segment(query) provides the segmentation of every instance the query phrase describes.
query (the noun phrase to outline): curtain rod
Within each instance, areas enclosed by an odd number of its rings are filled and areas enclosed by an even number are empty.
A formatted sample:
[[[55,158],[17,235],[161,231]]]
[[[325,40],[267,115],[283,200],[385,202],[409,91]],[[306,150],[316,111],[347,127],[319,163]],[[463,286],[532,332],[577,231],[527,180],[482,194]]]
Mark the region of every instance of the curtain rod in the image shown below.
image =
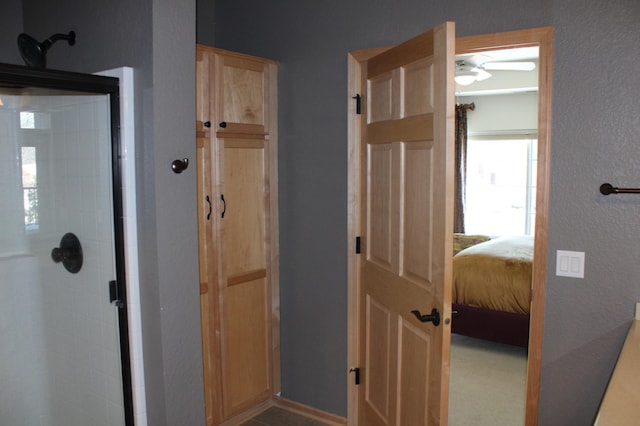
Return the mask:
[[[620,188],[614,187],[608,183],[603,183],[600,187],[600,191],[603,195],[616,194],[640,194],[640,188]]]
[[[475,103],[470,103],[472,104],[456,104],[456,109],[471,110],[475,110]]]

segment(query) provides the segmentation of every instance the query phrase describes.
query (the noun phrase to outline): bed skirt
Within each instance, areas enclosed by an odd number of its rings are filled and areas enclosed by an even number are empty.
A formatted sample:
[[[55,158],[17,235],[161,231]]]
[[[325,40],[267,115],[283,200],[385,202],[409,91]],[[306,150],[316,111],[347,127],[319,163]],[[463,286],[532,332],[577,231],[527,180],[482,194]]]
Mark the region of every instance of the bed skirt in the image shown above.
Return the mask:
[[[452,310],[458,313],[453,315],[452,324],[452,333],[524,347],[528,347],[529,333],[529,315],[499,311],[493,311],[488,309],[453,303]]]

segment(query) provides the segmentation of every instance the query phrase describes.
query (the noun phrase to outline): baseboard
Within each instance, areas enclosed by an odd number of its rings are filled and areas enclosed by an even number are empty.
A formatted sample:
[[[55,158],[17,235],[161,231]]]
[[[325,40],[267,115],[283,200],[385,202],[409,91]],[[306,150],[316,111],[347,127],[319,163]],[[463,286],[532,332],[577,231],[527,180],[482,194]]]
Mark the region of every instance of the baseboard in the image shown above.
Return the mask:
[[[273,399],[268,399],[238,414],[231,418],[226,420],[217,426],[236,426],[241,424],[249,420],[274,405]]]
[[[325,423],[332,426],[342,426],[347,425],[347,419],[343,417],[336,415],[296,402],[280,397],[274,395],[273,404],[279,407]]]

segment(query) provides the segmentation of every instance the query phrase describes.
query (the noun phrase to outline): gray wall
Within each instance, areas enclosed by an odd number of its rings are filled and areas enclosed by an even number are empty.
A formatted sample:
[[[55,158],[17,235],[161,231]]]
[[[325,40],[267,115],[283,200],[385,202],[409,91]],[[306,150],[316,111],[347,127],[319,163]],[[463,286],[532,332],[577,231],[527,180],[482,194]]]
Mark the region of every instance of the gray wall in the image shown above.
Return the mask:
[[[26,0],[22,2],[10,0],[16,7],[11,17],[0,14],[0,23],[0,61],[18,63],[20,58],[4,51],[5,44],[15,44],[17,33],[23,29],[40,41],[57,32],[77,31],[77,42],[73,48],[60,41],[48,53],[48,68],[91,73],[121,66],[133,66],[135,74],[138,214],[143,338],[148,425],[204,425],[204,408],[200,330],[195,167],[191,167],[180,175],[173,174],[169,166],[174,159],[186,157],[195,160],[194,128],[195,102],[195,1],[159,0],[116,0],[104,2]],[[5,21],[16,24],[5,27]]]
[[[215,9],[214,0],[196,0],[196,12],[197,16],[196,35],[196,42],[200,44],[211,46],[214,46],[215,24],[215,14],[214,16]]]
[[[17,64],[22,62],[17,46],[17,36],[23,31],[22,8],[22,0],[3,0],[0,4],[0,62],[6,63]]]
[[[639,56],[640,3],[635,0],[592,2],[584,0],[508,1],[365,0],[306,2],[282,0],[216,0],[215,46],[279,60],[279,117],[280,151],[282,396],[345,416],[346,410],[347,225],[347,122],[347,51],[394,44],[447,20],[457,21],[457,36],[471,35],[541,26],[555,26],[554,100],[548,273],[542,369],[540,425],[591,424],[633,314],[634,302],[640,299],[640,269],[638,239],[640,232],[640,197],[599,195],[598,186],[605,181],[620,186],[639,186],[638,165],[640,161],[637,63]],[[555,250],[586,251],[585,280],[555,277]]]

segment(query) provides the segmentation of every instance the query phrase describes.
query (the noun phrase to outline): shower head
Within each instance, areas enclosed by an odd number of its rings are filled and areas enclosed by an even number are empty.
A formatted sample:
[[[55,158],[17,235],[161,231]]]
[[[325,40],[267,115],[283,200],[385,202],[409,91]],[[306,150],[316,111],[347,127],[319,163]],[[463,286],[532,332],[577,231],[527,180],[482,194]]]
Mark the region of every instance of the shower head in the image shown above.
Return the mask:
[[[46,52],[57,40],[67,40],[69,45],[72,46],[75,44],[75,31],[71,31],[67,34],[55,34],[44,41],[40,43],[32,37],[24,33],[19,35],[17,41],[20,53],[26,65],[36,68],[45,68],[46,64]]]

